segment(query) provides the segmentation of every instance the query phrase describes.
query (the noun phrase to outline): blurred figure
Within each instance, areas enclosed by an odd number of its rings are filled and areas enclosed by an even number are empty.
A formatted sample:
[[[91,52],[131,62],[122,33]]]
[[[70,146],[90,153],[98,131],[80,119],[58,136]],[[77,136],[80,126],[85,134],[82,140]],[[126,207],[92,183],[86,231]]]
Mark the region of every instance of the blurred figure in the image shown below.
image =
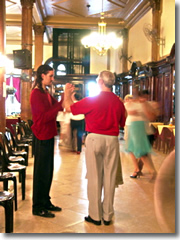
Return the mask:
[[[152,114],[151,121],[156,121],[157,117],[158,117],[160,112],[159,109],[159,104],[157,102],[153,101],[148,101],[150,95],[148,90],[142,90],[141,95],[140,97],[141,101],[146,101],[150,107]],[[145,122],[145,126],[148,139],[151,145],[152,146],[153,146],[156,136],[157,132],[154,128],[150,123],[149,119],[144,115]],[[141,159],[139,159],[138,162],[139,168],[139,170],[142,174],[143,164],[143,163]],[[149,154],[149,158],[152,163],[152,161],[151,154]]]
[[[130,123],[130,119],[128,118],[127,120],[127,110],[126,112],[126,120],[124,130],[124,140],[127,140],[128,136],[127,137],[128,130],[128,126]],[[127,94],[124,98],[124,103],[126,107],[126,103],[132,100],[133,98],[134,97],[130,94]]]
[[[72,140],[71,138],[72,144],[72,150],[78,154],[80,154],[82,149],[82,137],[83,137],[85,121],[84,120],[84,114],[73,115],[71,112],[70,116],[71,134]],[[75,103],[82,99],[82,98],[79,93],[74,92],[72,95],[72,101]]]
[[[59,146],[61,146],[70,147],[71,145],[71,137],[70,120],[70,113],[69,113],[64,110],[65,111],[59,112],[58,113],[56,120],[57,121],[59,121],[60,127],[60,137]]]
[[[119,142],[118,138],[119,132],[119,126],[124,127],[125,121],[125,111],[124,104],[119,99],[111,90],[115,82],[115,77],[113,73],[109,71],[101,71],[97,79],[97,83],[101,90],[100,94],[94,97],[87,97],[75,103],[72,102],[71,95],[74,87],[70,84],[66,84],[65,93],[65,108],[69,109],[74,115],[81,114],[85,114],[86,128],[88,134],[85,141],[86,149],[85,154],[86,158],[86,162],[88,185],[89,214],[85,219],[85,221],[92,223],[96,225],[101,225],[102,218],[105,225],[110,225],[114,213],[114,209],[113,205],[114,201],[114,196],[118,164],[120,164]]]
[[[61,145],[63,141],[63,135],[62,131],[64,120],[64,111],[59,111],[57,115],[56,121],[59,122],[60,128],[60,138],[59,145]]]
[[[65,111],[65,109],[62,110],[64,111],[59,111],[57,115],[56,121],[58,121],[60,126],[60,135],[59,146],[70,147],[71,145],[71,136],[70,119],[70,113]],[[61,97],[63,100],[64,96],[64,93],[65,92],[61,93]],[[64,90],[64,87],[63,88]]]
[[[124,98],[124,103],[128,102],[129,100],[133,99],[133,95],[129,94],[127,94]]]
[[[151,119],[155,116],[154,115],[151,108],[147,102],[142,98],[139,98],[139,94],[138,89],[136,86],[133,90],[133,99],[130,101],[125,103],[125,107],[127,112],[127,118],[126,120],[128,124],[128,135],[126,143],[127,150],[129,153],[133,161],[134,167],[134,173],[129,177],[134,178],[140,177],[141,174],[137,159],[141,158],[141,159],[145,165],[148,169],[151,175],[150,180],[154,179],[156,175],[156,171],[154,167],[153,162],[150,160],[148,155],[151,151],[151,146],[147,137],[146,129],[145,127],[145,123],[146,119]]]

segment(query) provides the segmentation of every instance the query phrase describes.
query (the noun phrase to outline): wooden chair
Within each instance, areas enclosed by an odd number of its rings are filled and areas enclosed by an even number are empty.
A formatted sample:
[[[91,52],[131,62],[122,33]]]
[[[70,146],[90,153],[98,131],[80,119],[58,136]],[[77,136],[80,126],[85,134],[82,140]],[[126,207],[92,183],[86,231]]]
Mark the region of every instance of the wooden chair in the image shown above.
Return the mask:
[[[172,134],[171,140],[169,144],[169,150],[168,148],[169,152],[170,152],[174,150],[175,148],[175,137],[173,131]]]
[[[161,134],[158,137],[158,142],[159,140],[158,146],[158,150],[160,151],[162,147],[163,153],[168,154],[166,153],[170,151],[170,144],[172,140],[173,134],[174,133],[170,131],[167,127],[163,127]]]

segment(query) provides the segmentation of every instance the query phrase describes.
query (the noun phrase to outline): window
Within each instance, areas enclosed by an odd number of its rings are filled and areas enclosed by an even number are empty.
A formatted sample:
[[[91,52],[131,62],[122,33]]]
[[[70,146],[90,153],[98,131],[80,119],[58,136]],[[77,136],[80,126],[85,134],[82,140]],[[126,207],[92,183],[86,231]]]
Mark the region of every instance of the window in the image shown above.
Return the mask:
[[[63,64],[59,64],[57,68],[56,74],[58,75],[56,76],[66,75],[66,66]]]
[[[56,77],[68,74],[89,74],[90,68],[90,49],[85,48],[81,43],[81,39],[88,33],[89,33],[89,30],[67,29],[53,29],[53,58],[52,60],[53,64],[53,68],[55,69],[55,77]]]

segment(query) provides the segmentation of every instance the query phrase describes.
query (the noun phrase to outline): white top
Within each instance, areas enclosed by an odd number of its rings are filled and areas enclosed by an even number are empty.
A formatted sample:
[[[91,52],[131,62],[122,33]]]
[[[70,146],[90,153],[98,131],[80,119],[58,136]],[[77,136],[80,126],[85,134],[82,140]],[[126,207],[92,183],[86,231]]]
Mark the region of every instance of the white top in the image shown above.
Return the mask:
[[[143,107],[142,103],[135,101],[131,101],[127,102],[124,104],[127,111],[127,115],[128,113],[126,120],[126,125],[131,125],[129,124],[133,121],[144,121],[146,120],[144,115],[143,112]],[[130,110],[131,111],[135,111],[137,113],[133,115],[129,114]]]
[[[70,117],[71,113],[62,111],[59,111],[56,118],[56,121],[58,121],[66,123],[70,123]]]
[[[132,121],[144,121],[145,123],[146,133],[149,135],[154,133],[154,130],[151,125],[150,127],[149,120],[144,113],[143,109],[143,105],[142,105],[143,103],[131,101],[129,102],[128,102],[124,104],[127,111],[127,112],[130,111],[136,111],[136,113],[137,114],[133,115],[128,114],[126,121],[126,124],[127,126],[131,124]],[[148,103],[155,112],[154,106],[154,103],[148,101]]]
[[[75,120],[83,120],[85,118],[84,115],[84,114],[73,115],[71,112],[70,117],[70,119]]]

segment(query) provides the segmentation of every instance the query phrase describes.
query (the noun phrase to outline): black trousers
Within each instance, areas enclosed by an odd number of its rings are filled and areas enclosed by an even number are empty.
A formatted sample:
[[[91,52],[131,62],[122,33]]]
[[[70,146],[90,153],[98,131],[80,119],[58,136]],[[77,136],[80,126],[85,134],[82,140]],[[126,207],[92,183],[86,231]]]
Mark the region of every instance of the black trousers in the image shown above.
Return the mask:
[[[49,195],[53,176],[54,162],[54,138],[47,140],[40,140],[35,137],[34,136],[35,144],[34,154],[35,156],[34,163],[33,184],[33,209],[40,209],[44,208],[50,204],[50,197]]]

